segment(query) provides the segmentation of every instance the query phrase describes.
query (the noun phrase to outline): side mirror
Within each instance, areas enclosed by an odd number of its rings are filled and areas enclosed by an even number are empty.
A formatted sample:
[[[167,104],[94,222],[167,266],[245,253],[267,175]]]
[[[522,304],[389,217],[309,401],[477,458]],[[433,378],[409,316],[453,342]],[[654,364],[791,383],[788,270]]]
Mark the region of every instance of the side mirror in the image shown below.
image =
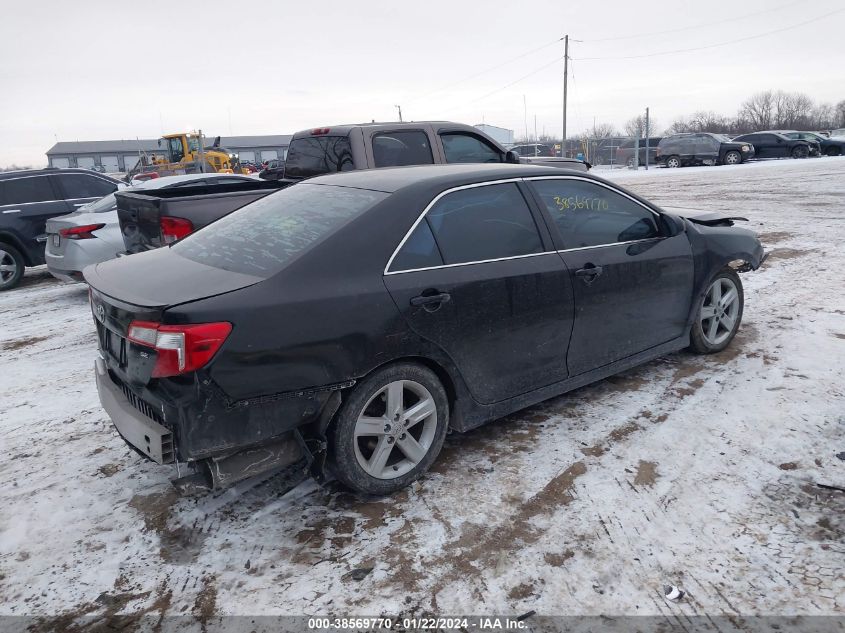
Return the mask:
[[[660,214],[664,224],[668,231],[669,237],[673,237],[681,233],[685,230],[685,226],[683,218],[669,213]]]
[[[520,157],[518,153],[512,150],[506,152],[505,158],[505,162],[508,163],[516,164],[520,163]]]

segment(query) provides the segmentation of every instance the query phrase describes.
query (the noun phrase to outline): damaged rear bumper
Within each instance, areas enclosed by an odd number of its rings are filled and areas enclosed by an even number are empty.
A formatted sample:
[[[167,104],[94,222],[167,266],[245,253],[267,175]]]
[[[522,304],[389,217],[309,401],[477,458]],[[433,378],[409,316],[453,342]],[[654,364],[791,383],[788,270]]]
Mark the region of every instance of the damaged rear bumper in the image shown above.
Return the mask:
[[[185,458],[185,452],[179,444],[180,431],[185,432],[178,424],[172,425],[166,421],[165,407],[162,403],[160,410],[136,394],[118,379],[112,377],[103,359],[95,359],[95,377],[101,404],[111,419],[117,431],[130,447],[151,460],[161,465],[188,461],[194,474],[173,481],[180,488],[185,481],[190,481],[193,490],[223,488],[248,478],[276,472],[300,462],[306,467],[313,462],[313,455],[298,429],[290,428],[257,443],[254,437],[242,436],[243,446],[230,446],[226,449],[200,458]],[[234,409],[234,415],[243,414],[243,406]]]
[[[122,438],[131,446],[155,462],[161,464],[173,463],[175,456],[174,434],[155,419],[155,413],[150,406],[135,398],[131,392],[125,391],[112,380],[102,358],[96,358],[95,363],[96,384],[101,403]],[[140,410],[144,407],[149,407],[148,415],[144,415]]]

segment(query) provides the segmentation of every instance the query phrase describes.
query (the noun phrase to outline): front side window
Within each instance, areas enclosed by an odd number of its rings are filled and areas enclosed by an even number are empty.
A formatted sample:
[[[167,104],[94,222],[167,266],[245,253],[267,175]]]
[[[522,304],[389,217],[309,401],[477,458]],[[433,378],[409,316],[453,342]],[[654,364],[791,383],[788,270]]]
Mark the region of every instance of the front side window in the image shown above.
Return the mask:
[[[289,262],[339,229],[348,222],[387,197],[387,193],[360,189],[302,183],[266,196],[239,209],[190,235],[171,247],[173,251],[185,258],[220,269],[267,278],[279,271]]]
[[[0,182],[0,205],[7,205],[49,201],[56,199],[51,186],[49,180],[46,176],[40,176],[38,177],[28,177],[11,179]]]
[[[181,161],[184,157],[184,151],[182,143],[180,138],[169,138],[168,141],[168,147],[170,158],[170,162],[177,162]]]
[[[380,133],[372,136],[372,144],[375,167],[401,166],[427,164],[433,164],[433,157],[427,133],[421,131],[411,131]]]
[[[475,262],[538,253],[543,251],[541,239],[529,208],[515,182],[469,188],[449,193],[439,200],[427,213],[426,218],[443,260],[445,264]]]
[[[348,136],[312,136],[295,139],[290,145],[285,165],[286,176],[293,178],[305,178],[325,174],[351,170],[355,169],[351,146]]]
[[[504,161],[504,157],[498,150],[479,138],[465,133],[442,133],[441,138],[447,163],[500,163]]]
[[[658,227],[655,214],[638,203],[606,187],[590,182],[574,179],[536,180],[531,183],[556,226],[566,249],[597,246],[658,237],[660,233]]]
[[[95,177],[82,174],[61,174],[58,176],[67,199],[99,198],[117,191],[117,185],[111,182]]]

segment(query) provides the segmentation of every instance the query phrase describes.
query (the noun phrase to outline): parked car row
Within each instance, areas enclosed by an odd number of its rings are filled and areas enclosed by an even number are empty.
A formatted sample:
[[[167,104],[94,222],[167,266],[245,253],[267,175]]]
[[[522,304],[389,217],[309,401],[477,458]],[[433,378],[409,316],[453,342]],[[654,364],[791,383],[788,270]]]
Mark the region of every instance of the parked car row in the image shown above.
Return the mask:
[[[800,159],[812,156],[835,156],[845,154],[845,138],[826,138],[816,133],[784,130],[756,132],[731,138],[725,135],[710,133],[684,133],[667,136],[659,140],[654,156],[654,161],[667,167],[674,168],[691,165],[729,165],[742,163],[753,159],[776,158],[793,158]],[[634,162],[628,158],[629,167]]]

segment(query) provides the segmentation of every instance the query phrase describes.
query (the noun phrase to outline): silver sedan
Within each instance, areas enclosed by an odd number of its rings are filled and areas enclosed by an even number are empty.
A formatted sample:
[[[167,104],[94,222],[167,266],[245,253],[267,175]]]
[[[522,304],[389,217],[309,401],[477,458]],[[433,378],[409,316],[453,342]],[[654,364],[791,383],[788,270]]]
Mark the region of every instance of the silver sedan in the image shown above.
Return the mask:
[[[48,220],[46,227],[47,236],[46,259],[49,272],[59,279],[71,281],[82,281],[81,271],[88,265],[112,259],[125,250],[118,219],[114,193],[79,208],[75,212]],[[126,191],[155,189],[186,186],[230,184],[235,182],[252,181],[254,177],[231,174],[206,173],[162,177],[139,184]]]

